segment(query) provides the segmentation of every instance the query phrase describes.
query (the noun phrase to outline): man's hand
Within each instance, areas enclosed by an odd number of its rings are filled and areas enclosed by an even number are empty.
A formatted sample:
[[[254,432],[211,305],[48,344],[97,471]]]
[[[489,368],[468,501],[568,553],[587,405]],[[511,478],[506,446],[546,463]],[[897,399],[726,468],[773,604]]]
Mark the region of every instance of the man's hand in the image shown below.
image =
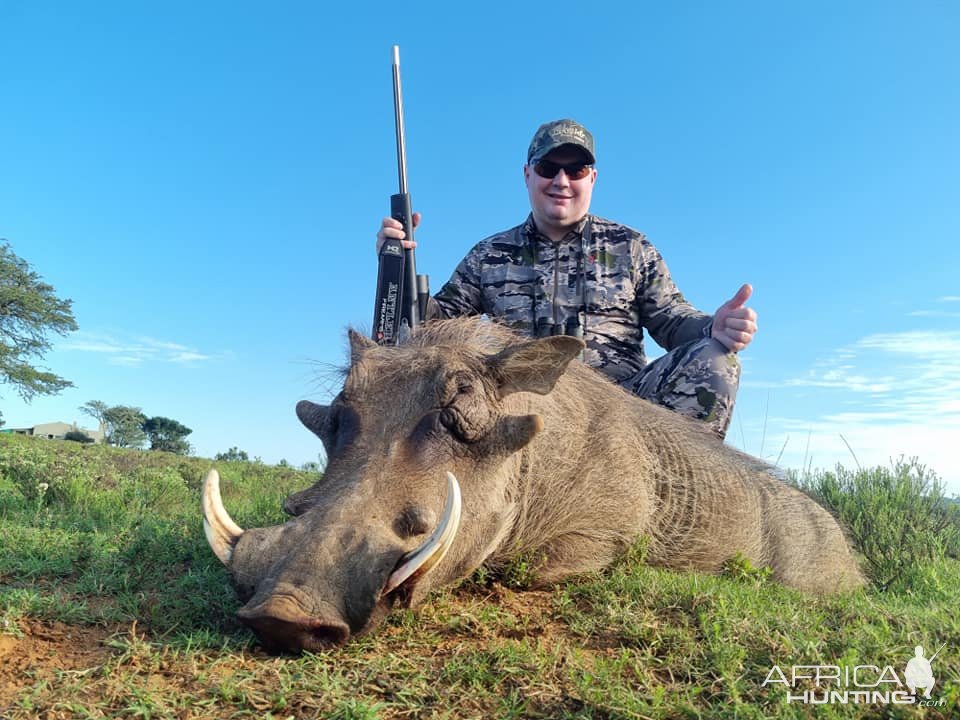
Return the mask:
[[[744,306],[752,293],[752,288],[750,284],[745,284],[740,287],[735,296],[721,306],[715,313],[711,331],[711,335],[730,351],[737,352],[744,349],[752,340],[757,330],[757,315],[755,311]]]
[[[405,240],[405,233],[402,224],[390,216],[383,219],[380,229],[377,232],[376,252],[378,256],[383,242],[388,238],[394,238],[402,241],[402,246],[407,249],[412,249],[416,247],[416,242],[413,240]],[[418,212],[414,212],[412,218],[414,229],[418,226],[422,215]]]

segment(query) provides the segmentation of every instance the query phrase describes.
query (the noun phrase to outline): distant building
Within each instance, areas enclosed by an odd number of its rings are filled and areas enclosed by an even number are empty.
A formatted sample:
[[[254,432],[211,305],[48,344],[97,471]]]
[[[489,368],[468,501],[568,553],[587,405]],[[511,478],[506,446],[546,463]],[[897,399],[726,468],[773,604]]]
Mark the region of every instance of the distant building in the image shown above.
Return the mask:
[[[68,432],[80,432],[93,439],[95,443],[103,443],[104,439],[104,434],[103,430],[91,430],[79,427],[76,423],[70,424],[59,422],[39,424],[29,428],[4,428],[5,432],[46,438],[63,440]]]

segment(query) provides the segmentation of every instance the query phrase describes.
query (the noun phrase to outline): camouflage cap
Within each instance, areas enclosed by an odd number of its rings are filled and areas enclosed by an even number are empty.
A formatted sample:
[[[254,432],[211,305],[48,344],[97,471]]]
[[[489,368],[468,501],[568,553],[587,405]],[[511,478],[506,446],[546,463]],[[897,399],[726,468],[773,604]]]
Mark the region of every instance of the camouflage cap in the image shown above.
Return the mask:
[[[535,133],[528,149],[527,162],[528,164],[538,161],[553,150],[563,145],[573,145],[583,150],[587,154],[590,165],[595,163],[594,146],[594,140],[592,134],[584,127],[572,119],[561,119],[542,124]]]

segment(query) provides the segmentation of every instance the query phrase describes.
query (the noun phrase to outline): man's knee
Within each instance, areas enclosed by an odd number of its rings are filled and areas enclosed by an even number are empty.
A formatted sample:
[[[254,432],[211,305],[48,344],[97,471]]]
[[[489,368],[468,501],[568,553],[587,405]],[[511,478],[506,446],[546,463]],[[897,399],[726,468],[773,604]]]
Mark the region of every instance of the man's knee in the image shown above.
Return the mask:
[[[691,383],[698,387],[713,388],[718,394],[735,396],[739,383],[741,368],[737,355],[730,351],[717,340],[710,338],[706,338],[690,344],[671,373],[674,386]]]
[[[732,384],[734,395],[738,386],[741,372],[741,366],[737,354],[729,350],[718,341],[712,338],[697,342],[705,346],[700,355],[707,368],[707,375],[716,378],[726,385]]]
[[[694,342],[682,349],[672,361],[657,390],[649,399],[684,415],[707,423],[720,438],[724,438],[731,419],[741,372],[741,367],[736,355],[711,337]]]

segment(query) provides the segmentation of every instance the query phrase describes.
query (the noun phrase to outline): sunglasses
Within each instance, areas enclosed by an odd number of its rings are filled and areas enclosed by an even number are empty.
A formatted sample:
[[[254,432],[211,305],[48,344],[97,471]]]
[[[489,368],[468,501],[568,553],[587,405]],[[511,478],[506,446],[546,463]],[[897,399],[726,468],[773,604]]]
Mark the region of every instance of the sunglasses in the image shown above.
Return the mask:
[[[554,178],[562,169],[565,173],[568,179],[572,181],[583,179],[589,175],[593,165],[582,163],[560,164],[546,160],[541,160],[532,165],[536,174],[543,178],[550,179]]]

